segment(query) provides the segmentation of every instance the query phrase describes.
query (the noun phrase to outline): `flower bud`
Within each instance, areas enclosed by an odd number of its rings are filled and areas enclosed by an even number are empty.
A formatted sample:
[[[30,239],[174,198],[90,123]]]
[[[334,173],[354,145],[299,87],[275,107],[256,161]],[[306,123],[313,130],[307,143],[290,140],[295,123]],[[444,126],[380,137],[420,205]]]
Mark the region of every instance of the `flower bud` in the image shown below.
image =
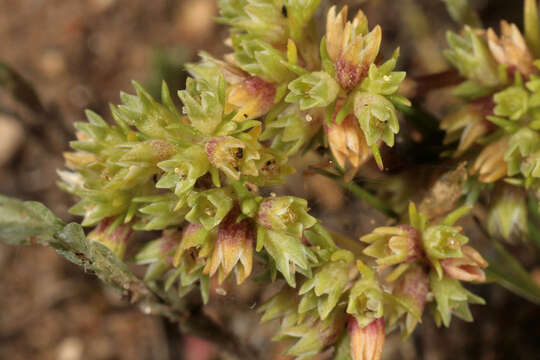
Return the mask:
[[[368,325],[361,327],[354,316],[349,316],[348,321],[348,330],[350,338],[352,360],[380,360],[385,340],[385,328],[384,319],[381,317],[371,321]]]
[[[248,119],[253,119],[261,116],[267,113],[274,104],[276,89],[274,84],[267,82],[256,76],[252,76],[247,78],[243,81],[227,88],[226,100],[226,112],[228,113],[234,110],[238,111],[233,120],[237,121],[242,121]]]
[[[377,228],[371,233],[360,238],[361,241],[370,244],[362,251],[369,256],[374,257],[379,265],[394,265],[413,261],[419,257],[421,253],[420,243],[419,245],[420,238],[418,232],[415,228],[405,225],[401,225],[394,227],[381,227]]]
[[[87,238],[90,240],[100,242],[116,255],[118,258],[123,259],[127,245],[132,236],[133,232],[132,228],[130,224],[119,224],[114,218],[110,217],[100,221],[96,227],[88,234]]]
[[[536,68],[534,65],[534,58],[529,49],[526,42],[517,26],[502,20],[500,24],[501,32],[501,37],[499,38],[491,28],[487,30],[487,39],[489,48],[495,60],[499,63],[507,66],[509,71],[519,71],[522,75],[527,76],[536,72]]]
[[[496,236],[500,236],[510,242],[515,242],[516,239],[524,238],[528,231],[526,198],[524,189],[506,184],[496,185],[496,187],[490,202],[490,207],[488,215],[488,229],[491,235]]]
[[[482,269],[487,267],[487,263],[479,253],[473,248],[465,244],[461,249],[463,256],[461,257],[444,259],[440,261],[442,267],[445,274],[454,279],[465,281],[485,282],[485,274]]]
[[[363,12],[359,11],[352,22],[346,22],[347,16],[347,7],[344,7],[338,15],[335,14],[335,7],[332,7],[328,13],[327,20],[326,47],[331,60],[335,62],[336,68],[336,75],[341,86],[346,90],[350,90],[354,88],[366,77],[369,67],[375,60],[379,52],[382,36],[381,26],[377,26],[369,33],[367,20]]]
[[[219,270],[219,281],[221,284],[234,268],[236,274],[237,284],[241,284],[251,273],[254,241],[255,236],[254,232],[253,225],[249,219],[245,219],[238,222],[239,211],[232,210],[221,223],[218,229],[217,240],[212,255],[203,272],[212,276]]]
[[[485,147],[476,159],[470,171],[471,175],[477,175],[480,182],[487,183],[492,183],[506,176],[507,174],[507,164],[505,161],[505,153],[508,146],[508,137],[504,137]]]
[[[302,236],[304,229],[307,229],[315,225],[316,219],[308,214],[307,200],[290,196],[283,197],[271,197],[263,200],[259,207],[257,218],[258,223],[268,229],[279,232],[284,232],[299,238]]]
[[[363,132],[360,127],[358,121],[354,115],[350,114],[340,123],[333,122],[331,126],[324,126],[327,133],[329,146],[334,157],[341,168],[345,168],[347,163],[350,162],[354,173],[371,157],[371,151],[368,146]]]

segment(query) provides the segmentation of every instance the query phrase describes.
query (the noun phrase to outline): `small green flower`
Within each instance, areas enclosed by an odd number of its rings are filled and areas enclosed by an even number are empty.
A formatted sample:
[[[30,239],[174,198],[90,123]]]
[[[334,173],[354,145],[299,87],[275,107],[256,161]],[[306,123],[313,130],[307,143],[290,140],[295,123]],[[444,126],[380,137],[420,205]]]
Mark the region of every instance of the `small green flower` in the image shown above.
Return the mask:
[[[192,192],[188,198],[187,203],[191,210],[186,215],[186,220],[194,224],[201,224],[205,229],[210,230],[219,224],[231,209],[233,205],[233,200],[227,190],[220,188],[216,188],[200,192]]]
[[[413,261],[419,257],[421,252],[420,245],[420,236],[418,232],[415,228],[408,226],[402,225],[395,227],[381,227],[376,229],[370,234],[361,237],[361,241],[370,244],[363,250],[364,254],[376,258],[378,265],[395,265],[400,263]]]
[[[288,87],[290,91],[284,100],[290,103],[298,103],[301,110],[305,110],[317,107],[326,107],[336,100],[340,88],[339,84],[329,75],[325,72],[314,72],[301,76],[289,83]]]
[[[368,146],[376,145],[381,140],[389,146],[394,146],[394,134],[399,133],[399,124],[395,109],[392,103],[384,97],[380,95],[364,92],[359,92],[355,95],[354,102],[354,113],[359,121],[361,128],[365,135]]]
[[[383,308],[384,302],[383,297],[383,293],[378,283],[372,270],[358,260],[357,265],[362,275],[361,279],[357,280],[351,288],[346,313],[353,315],[361,328],[367,326],[370,322],[383,316]]]
[[[260,159],[260,155],[257,148],[261,146],[255,140],[251,138],[246,134],[242,134],[246,136],[242,139],[237,137],[227,136],[222,136],[210,139],[206,144],[205,148],[209,159],[213,166],[222,171],[228,176],[232,177],[233,179],[238,180],[241,175],[248,176],[258,176],[259,172],[256,165],[256,161]]]
[[[315,225],[316,219],[308,214],[308,210],[307,201],[300,198],[288,196],[282,197],[273,197],[267,198],[260,203],[257,219],[259,224],[271,230],[286,233],[299,238],[302,236],[304,229],[307,229]]]
[[[468,238],[460,233],[461,229],[453,226],[443,225],[434,225],[427,228],[423,234],[422,238],[423,240],[424,248],[428,256],[435,259],[441,259],[451,257],[458,257],[462,256],[460,247],[468,242]]]
[[[156,188],[172,189],[177,196],[181,196],[192,190],[197,180],[208,172],[210,164],[203,148],[198,145],[193,145],[167,160],[158,163],[158,167],[165,172],[156,184]]]
[[[528,99],[529,97],[527,92],[522,86],[512,86],[500,92],[496,93],[493,97],[495,103],[494,114],[498,116],[506,117],[514,121],[518,120],[528,111]]]
[[[173,266],[178,267],[182,261],[186,261],[188,259],[183,259],[183,255],[189,250],[199,250],[198,260],[208,257],[210,255],[213,248],[212,239],[215,234],[209,231],[202,226],[197,224],[189,223],[184,229],[181,235],[182,236],[182,240],[173,258]]]
[[[263,147],[259,152],[260,154],[260,159],[255,161],[256,168],[258,169],[258,176],[246,176],[247,180],[252,183],[259,186],[275,186],[284,184],[286,177],[296,172],[295,169],[290,165],[287,157],[275,150]]]

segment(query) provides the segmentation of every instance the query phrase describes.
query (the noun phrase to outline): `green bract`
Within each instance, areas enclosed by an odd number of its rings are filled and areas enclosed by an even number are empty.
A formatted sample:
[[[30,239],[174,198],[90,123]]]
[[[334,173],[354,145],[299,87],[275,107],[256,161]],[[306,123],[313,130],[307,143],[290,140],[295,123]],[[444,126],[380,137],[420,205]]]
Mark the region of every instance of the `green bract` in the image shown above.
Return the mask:
[[[281,43],[286,42],[288,34],[287,20],[274,0],[220,0],[219,3],[221,17],[217,20],[237,29],[245,31],[252,35],[272,43]]]
[[[447,39],[450,49],[445,51],[445,55],[449,62],[460,71],[460,73],[469,79],[483,87],[492,88],[501,84],[500,74],[497,63],[490,52],[488,47],[476,33],[469,27],[465,27],[463,37],[451,32],[447,32]]]
[[[304,230],[311,227],[316,224],[316,219],[307,213],[307,202],[303,199],[289,196],[287,197],[273,197],[265,199],[260,205],[257,217],[259,224],[271,230],[284,232],[297,237],[301,236]]]
[[[358,118],[361,127],[366,137],[366,141],[369,146],[377,144],[381,140],[389,146],[394,146],[394,134],[399,133],[399,123],[397,118],[396,111],[392,103],[383,96],[366,92],[359,92],[355,95],[354,102],[354,115]]]
[[[473,294],[461,286],[458,281],[445,276],[441,280],[433,270],[429,275],[430,286],[432,290],[435,299],[432,308],[437,324],[441,323],[447,327],[450,325],[451,316],[453,314],[466,321],[472,321],[472,316],[469,309],[469,303],[478,304],[485,304],[483,299]]]
[[[540,149],[540,136],[537,132],[527,128],[522,128],[510,137],[508,149],[505,154],[505,160],[508,165],[508,175],[513,176],[522,171],[525,176],[530,176],[533,172],[534,168],[530,162],[526,161],[528,157]]]
[[[258,76],[266,81],[277,83],[282,83],[287,82],[296,77],[295,73],[290,70],[286,63],[287,61],[283,53],[282,53],[264,41],[247,35],[239,35],[232,38],[234,50],[234,59],[238,67],[252,75]]]
[[[528,107],[528,93],[524,88],[517,86],[513,86],[495,94],[493,98],[496,104],[494,111],[495,115],[507,117],[511,120],[516,121],[520,119],[527,111]]]
[[[345,261],[333,261],[324,265],[314,274],[312,278],[307,280],[299,289],[299,295],[303,295],[302,299],[299,305],[298,313],[304,313],[316,308],[321,319],[324,320],[335,307],[343,294],[349,281],[350,264]]]
[[[205,229],[210,230],[220,223],[233,206],[233,200],[228,192],[224,189],[213,189],[204,191],[191,193],[186,203],[191,209],[186,215],[186,219],[192,223],[202,225]]]
[[[291,103],[298,103],[301,110],[306,110],[315,107],[324,107],[329,105],[336,100],[339,90],[339,85],[331,76],[324,72],[316,72],[303,75],[288,84],[290,92],[284,100]]]

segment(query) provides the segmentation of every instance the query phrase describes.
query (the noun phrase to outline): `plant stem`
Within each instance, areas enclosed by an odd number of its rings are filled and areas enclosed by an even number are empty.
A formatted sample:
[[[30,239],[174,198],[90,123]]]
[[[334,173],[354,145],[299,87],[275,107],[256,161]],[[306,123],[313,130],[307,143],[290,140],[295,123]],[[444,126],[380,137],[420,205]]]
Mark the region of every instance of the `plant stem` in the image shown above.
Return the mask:
[[[315,168],[310,168],[311,171],[318,174],[329,178],[333,180],[356,196],[364,201],[371,206],[375,208],[384,214],[396,220],[399,219],[399,215],[387,204],[354,182],[347,182],[342,179],[343,178],[326,170]]]

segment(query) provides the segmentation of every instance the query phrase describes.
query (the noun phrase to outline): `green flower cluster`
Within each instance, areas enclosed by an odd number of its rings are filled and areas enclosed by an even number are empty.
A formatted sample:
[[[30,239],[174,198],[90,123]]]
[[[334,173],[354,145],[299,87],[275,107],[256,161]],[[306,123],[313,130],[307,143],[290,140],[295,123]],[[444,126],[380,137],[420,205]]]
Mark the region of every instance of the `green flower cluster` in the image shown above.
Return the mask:
[[[344,338],[351,337],[352,353],[358,350],[354,340],[358,331],[362,332],[382,321],[382,327],[390,331],[400,327],[403,337],[410,335],[422,318],[424,308],[429,305],[437,325],[450,326],[451,315],[455,315],[466,321],[472,321],[469,304],[484,304],[483,300],[462,287],[461,281],[483,282],[485,278],[483,270],[487,264],[477,251],[465,244],[469,241],[453,223],[469,211],[470,207],[459,208],[437,223],[428,223],[426,216],[417,212],[415,205],[411,203],[409,209],[410,225],[377,228],[372,233],[362,237],[361,241],[368,244],[362,252],[372,260],[365,263],[352,253],[343,249],[337,249],[315,269],[312,277],[303,280],[297,294],[286,286],[259,309],[263,314],[263,321],[279,318],[282,323],[276,339],[289,339],[293,344],[285,351],[288,355],[306,358],[320,352]],[[334,359],[346,359],[351,357],[344,357],[339,350]],[[349,324],[347,335],[345,322]]]
[[[450,48],[446,53],[447,59],[466,79],[453,92],[465,100],[465,105],[457,111],[448,115],[441,123],[441,128],[447,132],[445,142],[449,144],[455,141],[460,142],[454,156],[462,156],[470,149],[476,148],[476,157],[471,163],[471,171],[479,185],[471,188],[493,188],[481,185],[497,182],[497,188],[510,187],[538,190],[540,186],[540,94],[539,25],[536,2],[525,0],[524,14],[526,23],[524,37],[516,25],[501,21],[501,33],[500,38],[491,28],[486,31],[465,27],[462,36],[449,32],[447,37]],[[505,191],[497,190],[492,196],[490,218],[501,220],[500,226],[489,225],[490,232],[509,240],[521,237],[527,233],[527,217],[525,192],[521,192],[521,200],[514,195],[520,193],[518,189]],[[500,179],[509,184],[505,186]]]

